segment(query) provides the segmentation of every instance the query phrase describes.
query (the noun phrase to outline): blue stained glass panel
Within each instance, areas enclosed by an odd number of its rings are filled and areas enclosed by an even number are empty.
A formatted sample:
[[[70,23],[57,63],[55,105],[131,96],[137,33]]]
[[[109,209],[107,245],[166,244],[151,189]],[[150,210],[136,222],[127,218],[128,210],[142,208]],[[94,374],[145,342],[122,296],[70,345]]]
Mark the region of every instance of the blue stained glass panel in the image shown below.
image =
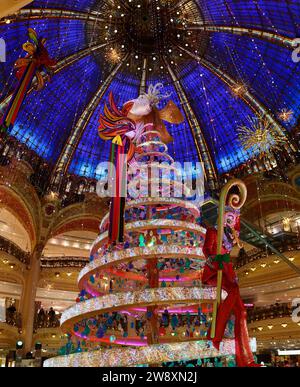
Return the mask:
[[[215,33],[212,37],[210,46],[206,54],[206,58],[217,65],[226,73],[239,83],[245,84],[256,99],[262,102],[276,117],[282,109],[292,110],[294,113],[293,118],[288,122],[280,122],[289,130],[295,125],[300,114],[300,79],[299,64],[293,62],[291,50],[270,43],[265,41],[244,36],[240,37],[224,33]]]
[[[242,125],[247,124],[247,118],[253,114],[249,107],[241,100],[234,96],[229,88],[217,77],[213,75],[210,71],[194,62],[191,62],[187,65],[182,66],[180,73],[181,83],[185,89],[189,101],[198,120],[204,134],[209,147],[214,157],[218,169],[221,173],[229,170],[246,161],[250,155],[244,151],[238,139],[237,132],[237,128]]]
[[[267,31],[273,31],[291,37],[295,37],[299,36],[300,30],[300,3],[296,0],[258,0],[254,1],[246,0],[197,0],[205,21],[208,24],[237,26],[251,28],[255,28]]]
[[[77,148],[69,169],[69,172],[84,176],[96,178],[99,177],[96,172],[98,164],[109,160],[110,145],[110,141],[105,141],[100,138],[98,134],[99,118],[101,113],[103,113],[104,106],[108,101],[109,93],[112,92],[120,109],[125,102],[138,96],[140,80],[138,77],[119,72],[105,93],[99,105],[95,110],[87,127]]]
[[[29,4],[30,9],[31,8],[48,8],[67,9],[81,11],[88,11],[95,2],[95,0],[35,0],[37,1],[33,1],[33,3]]]

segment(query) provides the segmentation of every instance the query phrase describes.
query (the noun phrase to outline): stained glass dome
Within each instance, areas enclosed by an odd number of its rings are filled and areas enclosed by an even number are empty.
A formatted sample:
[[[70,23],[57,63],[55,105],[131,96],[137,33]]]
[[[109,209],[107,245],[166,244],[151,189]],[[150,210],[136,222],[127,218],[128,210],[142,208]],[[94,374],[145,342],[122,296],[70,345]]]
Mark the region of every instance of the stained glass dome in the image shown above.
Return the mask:
[[[36,0],[11,17],[0,22],[0,37],[5,40],[7,47],[7,63],[0,63],[0,108],[4,110],[10,94],[15,86],[13,70],[14,62],[23,55],[22,44],[27,40],[27,30],[30,26],[46,39],[49,52],[58,62],[52,79],[41,92],[30,91],[14,126],[9,133],[33,150],[55,168],[67,173],[88,177],[96,177],[97,163],[108,159],[109,145],[99,138],[97,130],[99,117],[110,92],[114,93],[119,105],[145,91],[148,85],[162,82],[166,90],[185,115],[185,122],[178,126],[167,125],[175,141],[169,145],[169,153],[178,161],[203,161],[218,174],[226,172],[238,166],[253,156],[251,149],[245,150],[238,137],[238,128],[248,123],[250,117],[263,114],[287,137],[299,120],[300,78],[299,65],[293,59],[294,39],[300,36],[300,3],[295,0],[181,0],[177,1],[163,0],[144,1],[132,0]],[[282,111],[291,113],[287,121],[282,115]]]

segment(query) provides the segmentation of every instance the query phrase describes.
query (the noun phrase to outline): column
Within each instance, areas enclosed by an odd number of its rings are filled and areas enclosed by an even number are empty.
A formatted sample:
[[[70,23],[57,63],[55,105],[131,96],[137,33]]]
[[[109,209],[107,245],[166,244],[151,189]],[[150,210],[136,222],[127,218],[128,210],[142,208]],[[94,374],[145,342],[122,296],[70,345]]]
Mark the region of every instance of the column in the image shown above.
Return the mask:
[[[25,353],[30,352],[32,348],[33,342],[32,344],[35,313],[35,302],[37,287],[39,279],[40,273],[40,260],[44,246],[45,245],[39,244],[35,248],[31,258],[30,268],[26,276],[22,299],[23,302],[21,306],[22,314],[22,325],[24,345],[24,349]]]

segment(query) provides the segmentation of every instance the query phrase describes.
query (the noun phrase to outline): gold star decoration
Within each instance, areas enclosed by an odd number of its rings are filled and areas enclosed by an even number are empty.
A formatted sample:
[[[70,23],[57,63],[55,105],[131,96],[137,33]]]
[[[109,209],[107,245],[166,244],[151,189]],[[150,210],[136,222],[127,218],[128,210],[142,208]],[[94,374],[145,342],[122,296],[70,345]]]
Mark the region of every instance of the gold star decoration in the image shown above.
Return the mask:
[[[248,116],[249,125],[239,126],[237,130],[239,140],[243,146],[244,150],[253,152],[256,154],[262,154],[267,153],[271,150],[279,150],[281,146],[285,141],[284,135],[277,132],[274,127],[274,124],[266,117],[258,116],[260,117],[254,117]]]
[[[120,62],[122,58],[122,56],[121,52],[118,48],[112,47],[110,47],[110,48],[106,50],[105,57],[108,62],[112,64],[116,64]]]
[[[283,121],[284,122],[289,122],[292,118],[294,113],[293,112],[293,111],[286,108],[285,108],[281,110],[278,114],[279,119]]]
[[[247,88],[246,84],[241,83],[237,83],[233,86],[232,87],[232,91],[235,96],[239,97],[243,95],[247,92]]]

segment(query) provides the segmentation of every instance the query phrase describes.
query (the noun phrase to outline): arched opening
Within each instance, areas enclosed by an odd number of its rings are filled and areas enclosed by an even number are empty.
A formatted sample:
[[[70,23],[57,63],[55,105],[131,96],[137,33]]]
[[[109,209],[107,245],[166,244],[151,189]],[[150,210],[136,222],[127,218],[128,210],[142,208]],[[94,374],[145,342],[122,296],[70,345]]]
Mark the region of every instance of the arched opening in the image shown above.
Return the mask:
[[[6,208],[2,207],[0,210],[0,238],[10,241],[21,249],[25,252],[30,252],[31,248],[31,242],[29,234],[16,216]]]

